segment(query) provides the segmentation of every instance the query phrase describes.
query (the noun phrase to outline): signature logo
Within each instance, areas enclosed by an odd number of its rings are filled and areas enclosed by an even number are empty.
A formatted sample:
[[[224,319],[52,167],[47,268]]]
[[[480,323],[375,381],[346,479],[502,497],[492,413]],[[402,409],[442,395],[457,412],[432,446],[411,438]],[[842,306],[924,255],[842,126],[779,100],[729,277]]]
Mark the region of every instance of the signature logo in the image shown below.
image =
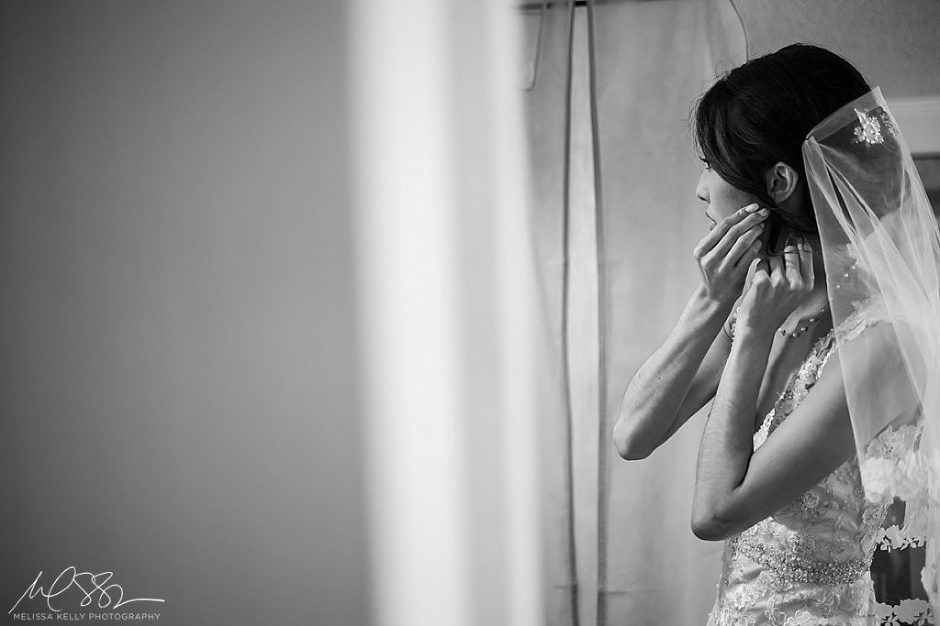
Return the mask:
[[[165,599],[155,598],[139,598],[125,599],[123,586],[109,582],[115,573],[108,571],[99,573],[79,572],[75,566],[68,566],[46,588],[39,584],[43,573],[41,570],[8,612],[11,615],[24,598],[32,599],[39,595],[43,596],[50,611],[58,613],[61,609],[53,605],[53,599],[74,588],[84,595],[79,605],[86,608],[97,598],[97,607],[103,609],[109,608],[116,609],[134,602],[155,602],[164,603]]]

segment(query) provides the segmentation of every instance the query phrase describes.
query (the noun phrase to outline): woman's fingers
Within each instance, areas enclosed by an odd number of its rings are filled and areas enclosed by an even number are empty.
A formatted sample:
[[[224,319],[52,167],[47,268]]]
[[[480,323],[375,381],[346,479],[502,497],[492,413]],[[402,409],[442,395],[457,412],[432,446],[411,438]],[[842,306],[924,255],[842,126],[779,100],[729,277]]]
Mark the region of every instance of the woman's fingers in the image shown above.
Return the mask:
[[[752,227],[741,236],[736,239],[728,252],[724,257],[723,262],[725,266],[747,266],[750,262],[760,251],[760,243],[758,240],[762,232],[762,228]]]
[[[766,267],[766,262],[761,257],[756,257],[751,263],[748,268],[748,271],[746,281],[749,285],[752,280],[754,276],[761,267]]]
[[[807,289],[812,289],[815,283],[814,270],[812,255],[813,250],[808,240],[804,236],[798,246],[798,250],[803,278]]]
[[[784,274],[790,286],[795,287],[802,288],[803,284],[803,276],[801,266],[801,255],[796,243],[792,239],[786,243],[783,253]]]
[[[716,242],[711,252],[717,257],[724,258],[731,255],[733,247],[742,237],[751,236],[755,239],[763,232],[765,219],[770,212],[766,209],[760,209],[728,227],[720,240]]]
[[[805,237],[793,237],[787,242],[782,255],[759,259],[751,265],[752,270],[749,275],[751,288],[746,290],[744,303],[755,320],[759,319],[768,328],[776,328],[781,325],[800,303],[804,302],[813,289],[814,279],[812,248]]]
[[[765,219],[766,215],[760,214],[758,204],[750,204],[718,222],[699,243],[694,250],[693,256],[698,260],[713,252],[721,254],[729,249],[734,241],[742,234]],[[728,241],[729,234],[732,236],[722,251],[720,243]]]
[[[742,268],[747,268],[752,263],[754,259],[758,258],[760,254],[762,245],[760,240],[755,239],[751,244],[740,256],[737,261],[737,267]]]
[[[755,213],[727,229],[724,236],[716,243],[712,249],[697,259],[703,270],[716,276],[731,274],[740,274],[740,266],[750,262],[760,251],[759,239],[763,231],[762,227],[763,215]]]
[[[801,290],[808,291],[813,289],[815,280],[812,256],[812,248],[806,238],[801,236],[792,243],[788,243],[784,251],[784,257],[786,268],[786,277],[791,287]]]
[[[782,279],[786,277],[783,258],[778,256],[773,256],[766,260],[770,265],[770,278],[774,284],[779,284]]]
[[[759,208],[758,204],[751,204],[722,219],[699,243],[695,248],[692,255],[701,272],[702,278],[710,297],[723,301],[740,295],[743,270],[758,254],[760,246],[756,243],[763,229],[763,222],[769,214],[769,210]]]

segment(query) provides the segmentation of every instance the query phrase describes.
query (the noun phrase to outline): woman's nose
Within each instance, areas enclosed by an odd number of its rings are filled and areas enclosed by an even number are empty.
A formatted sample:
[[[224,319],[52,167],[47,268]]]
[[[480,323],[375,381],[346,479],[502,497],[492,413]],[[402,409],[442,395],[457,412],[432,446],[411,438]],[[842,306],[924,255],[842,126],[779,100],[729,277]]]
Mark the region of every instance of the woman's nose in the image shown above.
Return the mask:
[[[707,192],[707,187],[705,184],[705,173],[704,170],[697,184],[695,192],[697,198],[707,203],[709,200]]]

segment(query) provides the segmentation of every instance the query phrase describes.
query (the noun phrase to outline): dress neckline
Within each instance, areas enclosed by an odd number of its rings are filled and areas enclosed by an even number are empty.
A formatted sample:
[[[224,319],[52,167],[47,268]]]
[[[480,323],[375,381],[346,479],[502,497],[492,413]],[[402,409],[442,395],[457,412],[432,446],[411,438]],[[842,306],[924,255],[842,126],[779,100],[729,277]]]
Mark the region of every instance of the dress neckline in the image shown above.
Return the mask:
[[[834,344],[836,326],[832,326],[827,332],[816,339],[811,345],[809,351],[801,361],[796,370],[792,372],[771,406],[761,419],[761,423],[754,434],[757,446],[761,445],[771,431],[789,412],[782,416],[780,415],[783,402],[793,395],[798,381],[804,380],[809,367],[815,360],[815,370],[814,377],[818,378],[818,371],[828,360],[828,353],[824,358],[823,353],[831,350]],[[806,387],[812,386],[816,381]]]

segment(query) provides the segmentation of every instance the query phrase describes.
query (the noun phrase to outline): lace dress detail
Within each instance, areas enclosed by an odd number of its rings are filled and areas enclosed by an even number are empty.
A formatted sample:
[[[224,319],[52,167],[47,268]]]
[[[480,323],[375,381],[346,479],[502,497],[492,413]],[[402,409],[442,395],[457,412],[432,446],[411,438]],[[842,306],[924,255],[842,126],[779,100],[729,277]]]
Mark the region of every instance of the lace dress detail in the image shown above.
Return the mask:
[[[869,568],[889,502],[874,504],[866,501],[857,458],[853,457],[796,500],[726,542],[716,600],[708,619],[708,626],[771,625],[866,625],[876,623],[877,606]],[[843,324],[818,340],[753,437],[754,450],[758,449],[791,412],[798,406],[821,376],[835,343],[847,324]],[[851,319],[852,332],[861,332],[857,319]]]

